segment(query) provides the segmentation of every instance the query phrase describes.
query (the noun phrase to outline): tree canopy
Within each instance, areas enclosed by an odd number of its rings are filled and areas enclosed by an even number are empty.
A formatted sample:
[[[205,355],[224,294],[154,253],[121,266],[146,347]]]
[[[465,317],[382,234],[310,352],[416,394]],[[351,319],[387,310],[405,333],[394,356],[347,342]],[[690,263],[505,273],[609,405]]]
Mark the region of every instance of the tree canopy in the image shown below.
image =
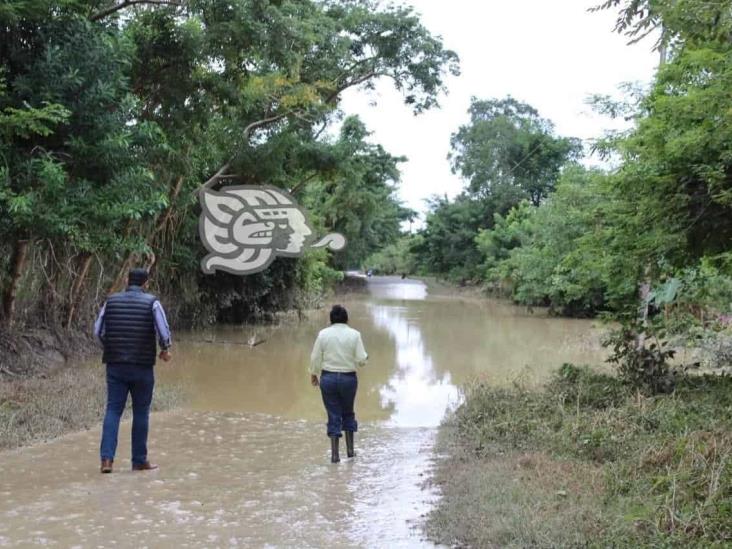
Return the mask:
[[[453,201],[438,196],[433,199],[419,240],[414,245],[417,261],[424,268],[460,281],[475,280],[482,277],[480,266],[483,260],[474,240],[480,231],[492,228],[496,215],[505,215],[525,199],[537,207],[544,202],[554,189],[563,167],[581,152],[581,144],[577,139],[556,136],[551,122],[541,117],[537,111],[529,105],[508,97],[503,99],[480,100],[473,97],[469,110],[470,122],[462,126],[452,135],[450,156],[453,171],[461,174],[466,181],[466,190]]]
[[[451,136],[451,158],[453,171],[460,174],[467,180],[469,193],[486,198],[493,198],[499,202],[498,211],[505,211],[517,203],[517,199],[527,198],[537,207],[553,189],[562,165],[579,154],[581,147],[579,140],[554,136],[553,123],[540,117],[538,112],[529,105],[508,97],[500,100],[479,100],[474,97],[469,108],[470,123],[461,127]]]
[[[354,86],[371,86],[378,77],[389,80],[403,95],[406,106],[417,113],[436,106],[447,72],[457,73],[457,56],[432,35],[409,8],[368,1],[256,0],[85,1],[75,0],[30,2],[11,0],[0,5],[0,154],[0,230],[6,259],[0,264],[5,319],[12,319],[19,291],[26,291],[25,309],[72,321],[78,304],[119,285],[128,266],[145,260],[161,273],[159,289],[172,295],[185,294],[181,308],[199,312],[215,301],[210,281],[200,281],[196,263],[203,252],[196,239],[197,191],[203,187],[267,183],[306,195],[325,230],[339,229],[350,233],[352,261],[389,239],[407,213],[394,199],[398,159],[365,142],[367,131],[358,121],[346,121],[339,140],[331,140],[328,129],[338,120],[340,93]],[[317,254],[274,276],[250,279],[238,296],[287,293],[305,280],[294,275],[300,268],[320,273],[330,260]],[[362,201],[351,213],[333,213],[356,200]],[[213,285],[237,286],[222,275]],[[376,201],[392,204],[389,208],[375,209]]]
[[[591,171],[574,163],[581,159],[578,141],[553,135],[551,122],[540,118],[534,109],[513,99],[472,101],[470,122],[452,135],[452,168],[466,179],[465,192],[453,201],[435,200],[420,239],[412,247],[420,268],[460,279],[482,279],[488,287],[507,292],[519,303],[550,306],[557,312],[582,315],[604,313],[616,318],[637,318],[639,308],[663,307],[670,326],[676,313],[704,326],[732,312],[732,295],[728,290],[732,276],[732,161],[730,123],[732,48],[732,3],[698,0],[610,0],[595,8],[619,10],[615,30],[638,42],[653,33],[662,54],[660,66],[649,90],[637,91],[627,104],[599,101],[603,111],[635,122],[628,132],[611,135],[594,144],[596,149],[615,156],[617,168]]]

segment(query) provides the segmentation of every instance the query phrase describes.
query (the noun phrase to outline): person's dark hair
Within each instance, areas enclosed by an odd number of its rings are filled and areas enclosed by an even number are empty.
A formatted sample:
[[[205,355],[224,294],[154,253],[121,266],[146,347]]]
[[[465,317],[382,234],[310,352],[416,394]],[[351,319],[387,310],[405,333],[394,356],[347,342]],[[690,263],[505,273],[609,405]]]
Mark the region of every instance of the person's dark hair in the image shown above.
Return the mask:
[[[339,305],[334,305],[330,312],[330,321],[332,324],[341,323],[348,324],[348,315],[347,311],[343,306]]]
[[[149,275],[147,270],[143,268],[134,268],[129,271],[128,278],[128,285],[133,286],[141,286],[147,282]]]

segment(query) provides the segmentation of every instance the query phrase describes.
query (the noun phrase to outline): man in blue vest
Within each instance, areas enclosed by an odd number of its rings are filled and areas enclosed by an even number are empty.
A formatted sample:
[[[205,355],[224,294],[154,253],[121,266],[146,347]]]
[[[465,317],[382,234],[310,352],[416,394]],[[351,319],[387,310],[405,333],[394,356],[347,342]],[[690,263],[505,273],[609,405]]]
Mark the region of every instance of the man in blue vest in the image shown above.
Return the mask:
[[[163,307],[155,296],[144,291],[148,281],[148,272],[144,269],[133,269],[129,272],[128,285],[125,291],[111,295],[103,306],[95,323],[94,335],[104,348],[103,361],[106,365],[107,387],[107,405],[103,426],[100,452],[102,473],[111,473],[116,450],[120,420],[126,404],[128,392],[131,396],[133,411],[132,434],[132,470],[154,470],[159,466],[149,463],[147,455],[147,443],[149,424],[149,416],[154,384],[154,367],[157,352],[156,337],[161,349],[159,357],[166,362],[170,360],[171,335]]]

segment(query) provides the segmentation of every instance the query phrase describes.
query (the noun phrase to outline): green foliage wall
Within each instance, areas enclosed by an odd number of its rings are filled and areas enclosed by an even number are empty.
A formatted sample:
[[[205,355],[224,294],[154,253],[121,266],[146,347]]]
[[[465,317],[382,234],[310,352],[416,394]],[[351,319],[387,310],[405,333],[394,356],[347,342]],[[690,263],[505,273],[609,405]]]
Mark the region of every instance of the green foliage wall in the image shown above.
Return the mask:
[[[447,72],[457,73],[457,56],[430,34],[410,8],[382,5],[374,1],[250,0],[187,0],[164,2],[10,1],[0,4],[0,272],[4,326],[28,320],[67,325],[89,318],[106,293],[122,286],[128,267],[143,263],[154,268],[154,289],[168,297],[172,309],[190,320],[240,319],[260,311],[297,304],[306,294],[320,291],[336,276],[332,268],[356,262],[398,236],[400,222],[411,215],[395,198],[399,159],[367,141],[368,132],[358,120],[346,120],[340,136],[332,139],[328,130],[338,119],[340,93],[354,86],[372,87],[375,79],[385,77],[403,94],[405,105],[416,113],[435,106]],[[197,237],[197,189],[244,183],[278,185],[308,204],[318,229],[344,231],[351,241],[346,257],[335,258],[316,252],[299,261],[279,261],[269,273],[243,280],[223,274],[205,279],[197,267],[203,251]]]
[[[475,243],[475,237],[480,231],[492,228],[497,215],[505,215],[513,208],[525,200],[536,206],[542,204],[554,189],[564,164],[578,155],[581,148],[579,140],[556,136],[551,122],[540,117],[538,112],[529,105],[509,97],[501,100],[481,100],[473,98],[469,111],[471,121],[452,135],[450,159],[453,169],[464,177],[467,183],[465,191],[453,200],[436,198],[432,201],[420,242],[414,250],[424,269],[460,282],[481,280],[483,276],[481,265],[485,260]]]
[[[732,239],[732,109],[732,2],[695,0],[609,0],[595,9],[619,9],[616,30],[637,42],[655,30],[661,63],[650,90],[638,93],[630,104],[596,101],[603,112],[635,121],[631,131],[609,135],[593,144],[595,150],[615,160],[618,167],[610,171],[588,170],[574,164],[580,149],[576,140],[553,136],[551,122],[542,119],[534,109],[511,98],[490,101],[474,100],[470,108],[471,121],[452,135],[452,167],[466,179],[466,191],[453,201],[435,200],[415,252],[422,267],[456,279],[480,280],[522,304],[549,306],[558,313],[577,315],[608,314],[614,318],[635,319],[647,307],[652,317],[661,315],[671,332],[688,332],[692,326],[729,328]],[[640,300],[640,286],[648,286],[648,298]]]

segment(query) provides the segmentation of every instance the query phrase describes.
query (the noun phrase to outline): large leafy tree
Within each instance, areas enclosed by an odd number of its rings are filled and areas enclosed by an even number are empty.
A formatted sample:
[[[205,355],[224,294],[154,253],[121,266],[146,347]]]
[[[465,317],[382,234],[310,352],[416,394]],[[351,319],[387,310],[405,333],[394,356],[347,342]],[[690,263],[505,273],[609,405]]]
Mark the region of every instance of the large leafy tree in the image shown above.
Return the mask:
[[[478,200],[466,193],[462,193],[452,201],[444,197],[435,197],[430,204],[430,211],[426,217],[424,229],[420,233],[421,238],[415,241],[413,250],[423,271],[444,275],[457,282],[463,282],[479,279],[481,273],[479,268],[482,260],[481,255],[474,242],[476,236],[480,230],[491,225],[493,212],[483,201]]]
[[[640,214],[649,229],[663,227],[666,232],[683,236],[683,246],[670,251],[674,262],[681,263],[705,254],[715,254],[729,250],[732,237],[732,119],[729,109],[732,93],[732,49],[732,44],[720,51],[715,48],[687,49],[661,68],[652,91],[643,103],[643,114],[636,130],[619,145],[625,160],[617,183],[632,197],[645,205]]]
[[[453,201],[437,198],[431,203],[422,236],[414,250],[423,269],[461,281],[481,278],[484,258],[476,246],[475,238],[479,231],[492,228],[497,215],[502,217],[524,200],[536,207],[544,202],[554,189],[564,165],[580,153],[581,145],[578,140],[556,136],[551,122],[541,117],[533,107],[509,97],[504,99],[480,100],[474,98],[469,109],[470,122],[462,126],[452,135],[450,158],[454,172],[460,173],[467,182],[465,191]]]
[[[401,235],[401,223],[413,217],[415,212],[402,206],[396,194],[396,185],[399,179],[398,163],[403,162],[404,158],[391,156],[379,145],[370,144],[366,140],[369,134],[361,121],[356,118],[349,118],[344,121],[338,141],[331,147],[332,157],[339,167],[310,188],[306,198],[306,204],[321,217],[323,225],[344,234],[350,243],[345,252],[337,257],[337,265],[341,267],[359,267],[366,257],[377,250],[395,241]]]
[[[663,28],[667,53],[649,92],[638,101],[633,116],[637,125],[626,134],[608,141],[622,162],[612,174],[583,174],[574,170],[566,173],[556,193],[537,210],[523,209],[497,221],[495,230],[483,231],[477,241],[485,256],[490,280],[508,279],[515,298],[525,302],[548,302],[567,311],[594,311],[604,307],[621,316],[634,318],[639,308],[639,287],[643,311],[653,295],[669,294],[661,290],[697,271],[719,273],[708,279],[725,288],[720,281],[732,274],[729,269],[732,246],[732,159],[729,108],[730,103],[732,50],[730,2],[706,2],[694,0],[662,0],[651,2],[606,2],[605,7],[622,7],[616,29],[638,39],[655,25]],[[674,299],[685,300],[684,293],[693,289],[682,284]],[[572,202],[581,201],[582,209],[574,208]],[[728,303],[721,302],[719,311],[728,309]]]
[[[732,241],[732,166],[729,146],[731,122],[729,112],[732,66],[732,3],[728,1],[708,2],[697,0],[662,0],[643,2],[605,2],[600,8],[620,8],[617,30],[641,39],[644,30],[656,26],[663,29],[662,44],[667,50],[650,91],[639,103],[635,115],[636,127],[624,137],[611,143],[623,162],[613,180],[621,196],[628,200],[637,232],[628,242],[644,241],[643,253],[638,256],[645,284],[660,279],[677,269],[691,265],[705,255],[723,266]]]
[[[37,113],[64,112],[53,125],[22,132],[14,131],[2,145],[5,164],[0,189],[0,211],[4,220],[4,241],[11,244],[13,250],[4,302],[5,316],[12,315],[15,287],[20,276],[29,243],[41,242],[49,252],[42,268],[55,273],[63,259],[88,271],[92,252],[110,253],[122,240],[126,224],[163,208],[165,188],[157,183],[149,166],[150,154],[160,143],[160,133],[154,124],[138,121],[139,103],[128,88],[129,45],[121,35],[100,30],[87,20],[61,13],[60,17],[37,20],[32,28],[33,47],[17,35],[19,29],[5,26],[4,67],[7,89],[3,99],[5,112],[36,112],[35,121],[49,121]],[[78,288],[60,286],[40,293],[48,298],[48,309],[56,308],[59,292],[70,293],[71,308]]]
[[[0,101],[3,159],[0,187],[0,228],[4,253],[2,285],[6,321],[12,317],[20,280],[43,291],[28,293],[27,305],[38,305],[37,295],[46,294],[54,299],[49,311],[65,311],[68,325],[96,267],[98,293],[118,284],[127,267],[144,255],[155,257],[165,291],[204,298],[209,293],[189,290],[200,286],[197,263],[201,250],[196,238],[197,189],[244,182],[273,183],[292,190],[336,180],[335,172],[354,168],[344,161],[332,161],[322,131],[337,116],[340,93],[353,86],[371,86],[376,78],[388,78],[404,95],[404,102],[417,113],[436,105],[446,71],[457,72],[457,58],[426,30],[411,9],[364,0],[315,2],[311,0],[68,1],[4,2],[0,8],[0,53],[2,87]],[[247,280],[250,296],[302,283],[291,268],[273,272],[269,283],[262,278]],[[46,276],[26,276],[28,261],[42,262]],[[405,214],[396,206],[384,219],[393,214],[392,226]],[[314,268],[327,258],[302,262]],[[329,188],[335,196],[345,180]],[[371,234],[367,223],[358,237]]]
[[[540,117],[538,112],[531,106],[509,97],[501,100],[479,100],[474,98],[469,109],[470,122],[460,128],[451,138],[451,156],[453,171],[460,173],[468,182],[468,189],[472,194],[494,200],[500,213],[504,213],[522,199],[527,198],[535,205],[539,205],[553,189],[563,165],[581,151],[579,140],[554,136],[553,123]]]
[[[676,307],[686,311],[682,325],[698,324],[708,328],[708,319],[723,318],[732,311],[732,297],[728,290],[732,272],[732,154],[729,143],[732,120],[730,116],[730,77],[732,73],[731,4],[725,1],[712,3],[693,0],[662,2],[656,7],[661,23],[675,39],[648,96],[642,101],[636,129],[617,145],[624,162],[618,174],[617,186],[624,197],[638,205],[635,217],[639,237],[649,243],[640,259],[644,266],[642,276],[636,279],[640,288],[642,318],[647,319],[649,303],[666,308],[664,323],[673,330],[680,330],[668,308]],[[715,334],[706,336],[725,345],[723,337]],[[710,304],[707,295],[716,295],[722,298]],[[628,307],[622,312],[633,317],[636,311]]]

